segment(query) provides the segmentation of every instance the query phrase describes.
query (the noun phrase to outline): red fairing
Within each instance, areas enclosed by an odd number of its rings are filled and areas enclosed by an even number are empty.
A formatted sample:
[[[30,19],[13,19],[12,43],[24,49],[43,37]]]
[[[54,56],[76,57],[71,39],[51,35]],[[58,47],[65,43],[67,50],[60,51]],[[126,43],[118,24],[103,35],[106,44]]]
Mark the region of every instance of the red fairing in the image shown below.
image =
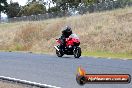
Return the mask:
[[[80,43],[79,39],[71,38],[72,39],[67,39],[66,42],[66,46],[70,46],[69,45],[73,46],[75,42],[76,43]]]
[[[68,37],[70,38],[66,38],[65,42],[66,40],[66,46],[74,46],[75,42],[76,44],[80,44],[80,41],[78,37],[76,36],[78,35],[72,34],[72,35]],[[61,44],[61,40],[60,39],[56,39],[56,42],[59,44]]]
[[[56,42],[59,44],[61,44],[61,41],[58,39],[56,39]]]

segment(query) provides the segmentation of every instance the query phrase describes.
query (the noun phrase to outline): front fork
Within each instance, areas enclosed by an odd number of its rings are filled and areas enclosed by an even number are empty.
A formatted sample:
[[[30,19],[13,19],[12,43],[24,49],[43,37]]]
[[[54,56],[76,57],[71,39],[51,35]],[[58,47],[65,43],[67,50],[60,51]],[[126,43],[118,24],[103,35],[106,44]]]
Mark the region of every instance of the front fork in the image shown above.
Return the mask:
[[[60,51],[60,49],[56,46],[53,47],[58,51]]]
[[[64,52],[64,47],[62,46],[61,48],[61,45],[57,45],[59,46],[54,46],[54,47],[57,51],[65,53]]]

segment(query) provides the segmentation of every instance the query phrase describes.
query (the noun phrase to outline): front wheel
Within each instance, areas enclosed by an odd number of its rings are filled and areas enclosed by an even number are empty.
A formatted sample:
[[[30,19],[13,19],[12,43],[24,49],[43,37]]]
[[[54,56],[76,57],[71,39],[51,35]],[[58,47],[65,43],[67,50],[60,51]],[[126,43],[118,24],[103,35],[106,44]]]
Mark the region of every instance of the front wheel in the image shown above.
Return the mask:
[[[74,53],[74,57],[77,58],[79,58],[81,55],[81,48],[80,47],[76,47],[73,52]]]
[[[56,54],[58,57],[62,57],[64,54],[60,51],[56,50]]]

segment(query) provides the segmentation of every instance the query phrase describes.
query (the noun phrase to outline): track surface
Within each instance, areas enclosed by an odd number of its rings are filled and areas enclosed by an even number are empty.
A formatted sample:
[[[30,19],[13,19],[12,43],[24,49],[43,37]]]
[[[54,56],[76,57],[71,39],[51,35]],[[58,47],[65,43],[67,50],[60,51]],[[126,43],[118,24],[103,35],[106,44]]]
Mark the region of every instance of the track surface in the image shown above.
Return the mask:
[[[81,57],[80,59],[76,59],[72,56],[65,56],[62,58],[58,58],[57,56],[53,55],[52,56],[48,55],[44,55],[27,53],[6,52],[5,52],[0,52],[0,76],[4,76],[16,78],[20,79],[25,80],[42,83],[64,88],[132,88],[132,83],[128,84],[87,84],[83,86],[81,86],[77,84],[75,79],[76,79],[77,68],[81,65],[87,72],[88,73],[92,73],[96,74],[98,73],[102,74],[109,73],[128,74],[132,75],[132,60],[128,60],[110,59],[99,58],[87,57]]]

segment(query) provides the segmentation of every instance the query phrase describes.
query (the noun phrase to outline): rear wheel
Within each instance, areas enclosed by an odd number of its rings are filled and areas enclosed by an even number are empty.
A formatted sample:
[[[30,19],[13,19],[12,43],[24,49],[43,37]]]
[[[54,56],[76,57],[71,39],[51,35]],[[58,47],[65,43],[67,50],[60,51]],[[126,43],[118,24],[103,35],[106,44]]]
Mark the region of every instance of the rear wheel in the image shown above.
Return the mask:
[[[79,58],[81,55],[81,49],[82,48],[79,47],[75,48],[74,52],[73,50],[74,56],[75,58]]]

